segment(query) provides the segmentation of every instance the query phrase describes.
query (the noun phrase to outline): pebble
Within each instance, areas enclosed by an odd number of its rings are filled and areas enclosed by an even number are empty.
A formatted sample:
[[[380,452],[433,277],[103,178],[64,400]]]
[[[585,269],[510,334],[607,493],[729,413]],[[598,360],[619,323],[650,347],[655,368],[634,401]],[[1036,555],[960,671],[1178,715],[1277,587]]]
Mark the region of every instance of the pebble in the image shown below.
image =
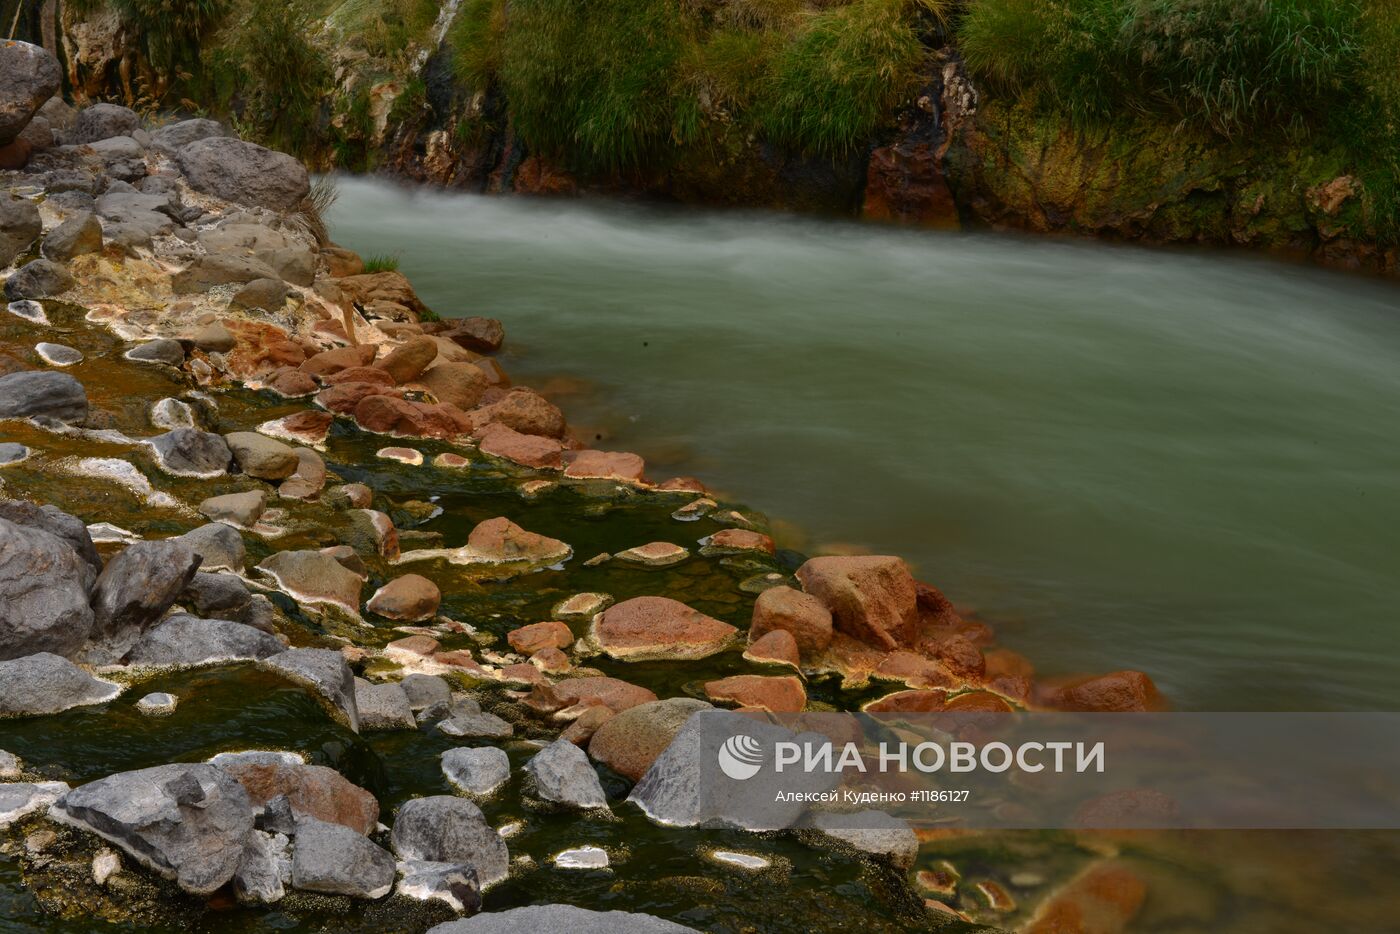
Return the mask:
[[[572,869],[591,870],[608,868],[610,864],[607,852],[599,847],[591,846],[585,846],[566,850],[555,855],[552,860],[555,866],[562,869]]]
[[[30,451],[25,445],[12,442],[0,443],[0,466],[18,463],[28,458]]]
[[[653,567],[665,567],[680,563],[690,556],[690,552],[685,548],[668,542],[654,542],[628,549],[616,554],[617,559]]]
[[[104,885],[114,875],[121,871],[121,857],[112,850],[104,847],[94,857],[92,863],[92,873],[93,881],[99,886]]]
[[[443,453],[438,455],[434,458],[432,463],[436,467],[448,469],[464,469],[469,467],[471,462],[467,458],[455,453]]]
[[[11,314],[33,323],[48,326],[50,322],[42,305],[35,301],[29,300],[20,300],[8,303],[7,311]]]
[[[149,420],[154,427],[173,430],[179,428],[197,428],[192,407],[180,400],[172,398],[163,398],[152,405],[149,415]]]
[[[574,595],[554,606],[552,612],[555,617],[581,617],[590,618],[605,609],[614,602],[611,595],[605,593],[591,592],[582,592]]]
[[[422,453],[416,450],[402,447],[386,447],[377,451],[375,455],[381,459],[396,461],[411,466],[421,466],[424,462],[424,458]]]
[[[770,860],[754,855],[735,851],[721,850],[711,850],[704,855],[717,862],[723,863],[754,871],[766,869],[772,865]]]
[[[509,838],[514,836],[524,829],[524,823],[520,821],[511,821],[501,826],[498,830],[498,834],[503,838]]]
[[[128,530],[107,522],[99,522],[87,526],[89,535],[95,543],[130,543],[139,540],[139,536]]]
[[[7,751],[0,750],[0,780],[13,780],[18,778],[21,772],[21,761],[16,755]]]
[[[179,700],[173,695],[162,692],[155,692],[142,697],[136,704],[137,710],[145,715],[156,716],[172,713],[176,708]]]
[[[60,344],[45,342],[40,342],[35,347],[36,353],[49,365],[59,367],[65,367],[74,365],[84,360],[84,355],[74,348]]]

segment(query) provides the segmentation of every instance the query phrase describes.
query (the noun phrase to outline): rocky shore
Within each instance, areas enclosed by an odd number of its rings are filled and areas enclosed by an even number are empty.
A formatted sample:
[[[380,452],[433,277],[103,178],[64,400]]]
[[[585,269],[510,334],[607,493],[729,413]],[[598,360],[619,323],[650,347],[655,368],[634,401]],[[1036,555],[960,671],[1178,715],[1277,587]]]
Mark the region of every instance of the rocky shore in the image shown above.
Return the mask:
[[[694,870],[651,882],[633,904],[664,902],[658,887],[726,871],[732,891],[690,896],[745,906],[745,890],[792,885],[777,870],[808,852],[858,879],[869,903],[812,903],[813,917],[857,920],[872,931],[941,926],[1053,931],[1086,912],[1118,931],[1142,905],[1143,885],[1105,843],[1029,847],[996,863],[970,856],[965,883],[955,853],[976,843],[899,826],[868,835],[817,818],[775,835],[730,830],[718,846],[650,817],[684,812],[684,785],[656,767],[692,717],[862,709],[874,711],[1147,710],[1163,703],[1146,674],[1127,671],[1071,681],[1049,681],[894,556],[800,556],[777,548],[760,515],[713,498],[695,478],[652,479],[637,454],[589,449],[548,399],[512,381],[492,356],[506,338],[500,321],[431,314],[398,272],[373,270],[329,239],[307,171],[296,159],[241,140],[213,120],[154,121],[110,103],[75,110],[59,98],[59,64],[40,49],[0,43],[0,152],[24,154],[0,175],[0,266],[7,310],[0,318],[0,742],[0,862],[15,861],[39,911],[183,927],[211,913],[276,911],[343,929],[467,931],[685,931],[716,922],[702,909],[619,912],[647,861],[641,835],[694,851]],[[624,894],[573,908],[564,894],[526,895],[547,873],[602,876]]]

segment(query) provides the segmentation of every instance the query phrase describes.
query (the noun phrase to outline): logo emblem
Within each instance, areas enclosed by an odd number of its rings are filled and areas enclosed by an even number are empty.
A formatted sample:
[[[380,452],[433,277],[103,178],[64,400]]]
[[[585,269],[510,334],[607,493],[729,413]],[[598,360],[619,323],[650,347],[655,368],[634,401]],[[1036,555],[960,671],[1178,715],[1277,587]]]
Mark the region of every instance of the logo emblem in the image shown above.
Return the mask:
[[[727,739],[721,746],[717,755],[718,763],[722,772],[729,778],[742,781],[753,777],[760,770],[763,760],[762,748],[758,740],[748,735],[738,734]]]

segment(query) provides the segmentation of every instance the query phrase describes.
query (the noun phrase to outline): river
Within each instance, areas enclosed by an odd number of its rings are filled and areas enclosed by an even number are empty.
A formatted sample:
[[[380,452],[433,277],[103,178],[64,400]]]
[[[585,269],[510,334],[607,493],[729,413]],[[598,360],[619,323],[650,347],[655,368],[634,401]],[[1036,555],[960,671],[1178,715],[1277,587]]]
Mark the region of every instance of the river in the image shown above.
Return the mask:
[[[413,189],[378,180],[342,178],[329,224],[342,244],[366,254],[394,254],[426,303],[444,315],[490,314],[507,325],[506,371],[549,392],[599,446],[644,454],[655,477],[687,472],[779,519],[780,542],[811,552],[836,542],[906,556],[919,574],[989,620],[1004,640],[1049,673],[1143,668],[1182,709],[1400,710],[1400,441],[1400,286],[1222,251],[1176,251],[986,234],[941,234],[763,214],[711,213],[589,201],[496,198]]]

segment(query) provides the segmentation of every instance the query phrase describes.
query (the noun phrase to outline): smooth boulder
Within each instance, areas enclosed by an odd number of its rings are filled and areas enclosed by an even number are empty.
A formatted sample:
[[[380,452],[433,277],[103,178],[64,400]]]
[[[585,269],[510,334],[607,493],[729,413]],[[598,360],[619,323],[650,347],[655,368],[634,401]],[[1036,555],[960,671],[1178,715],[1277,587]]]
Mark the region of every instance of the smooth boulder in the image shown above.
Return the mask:
[[[0,718],[49,715],[76,707],[107,702],[122,693],[120,686],[96,678],[67,659],[43,652],[0,662]]]
[[[328,649],[297,648],[288,650],[263,660],[263,665],[291,680],[311,688],[327,703],[335,716],[358,733],[360,727],[353,675],[341,652]]]
[[[340,825],[306,818],[298,822],[292,865],[292,885],[298,889],[332,895],[343,895],[355,898],[378,899],[389,893],[395,880],[395,862],[390,854],[365,837]]]
[[[50,260],[40,258],[27,263],[6,279],[4,289],[5,297],[10,301],[41,299],[56,297],[74,287],[75,281],[63,266]]]
[[[220,435],[193,428],[178,428],[150,439],[149,443],[162,470],[173,475],[207,478],[226,474],[233,461],[233,455],[226,442]]]
[[[536,793],[544,800],[560,805],[582,809],[607,808],[607,800],[597,775],[584,752],[571,742],[561,738],[546,746],[527,763],[525,768],[534,780]]]
[[[93,569],[71,545],[45,529],[25,526],[0,517],[0,659],[15,658],[41,652],[71,655],[81,647],[93,629],[93,614],[89,604],[89,589],[96,578]]]
[[[52,371],[23,371],[0,376],[0,419],[13,418],[45,417],[72,424],[84,422],[88,415],[88,402],[83,385],[70,375]]]
[[[479,808],[470,802],[453,796],[431,796],[407,801],[399,809],[394,820],[391,838],[394,851],[401,860],[464,864],[473,867],[483,888],[504,880],[509,873],[509,856],[506,843],[487,821]]]
[[[139,115],[129,108],[111,103],[97,103],[80,110],[64,140],[70,145],[89,144],[116,137],[127,137],[140,128],[141,122]]]
[[[91,658],[108,661],[120,659],[175,602],[199,569],[202,559],[186,545],[174,539],[133,543],[109,560],[94,586],[92,597],[93,621]]]
[[[240,204],[286,212],[294,211],[310,193],[309,176],[304,166],[294,157],[231,137],[209,137],[188,143],[177,152],[176,160],[189,185],[198,191]]]
[[[129,652],[126,660],[133,665],[158,666],[188,666],[235,660],[249,660],[267,658],[282,652],[285,647],[272,635],[244,624],[222,619],[205,619],[186,614],[176,614],[169,617],[144,635]]]
[[[19,136],[43,104],[60,89],[62,73],[59,63],[53,54],[39,46],[9,39],[0,41],[0,146],[7,145]]]

